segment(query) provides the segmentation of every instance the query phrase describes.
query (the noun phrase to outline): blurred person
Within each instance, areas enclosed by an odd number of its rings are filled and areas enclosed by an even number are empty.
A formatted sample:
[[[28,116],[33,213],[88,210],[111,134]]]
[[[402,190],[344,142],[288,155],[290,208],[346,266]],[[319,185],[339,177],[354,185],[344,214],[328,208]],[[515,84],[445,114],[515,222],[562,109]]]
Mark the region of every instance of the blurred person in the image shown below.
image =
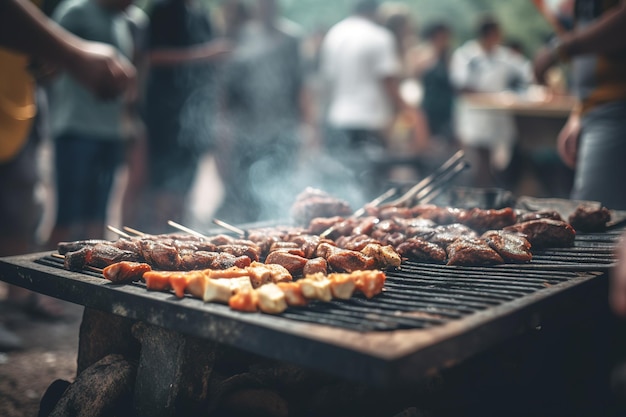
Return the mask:
[[[128,137],[127,145],[125,151],[126,180],[121,205],[121,216],[122,224],[131,225],[138,225],[140,219],[145,215],[142,201],[145,196],[145,188],[147,177],[147,149],[148,149],[146,128],[141,113],[141,109],[145,94],[145,83],[148,67],[147,49],[148,39],[149,19],[145,12],[132,3],[125,10],[126,19],[133,41],[132,63],[135,65],[137,76],[125,97],[124,109],[122,119],[124,135]]]
[[[212,130],[215,90],[215,64],[232,50],[228,43],[216,39],[209,14],[198,0],[162,0],[155,3],[150,13],[150,19],[148,55],[150,68],[146,87],[145,118],[148,135],[148,155],[149,177],[147,211],[150,215],[144,228],[152,233],[168,231],[167,220],[182,222],[189,193],[193,185],[201,158],[214,147],[214,135]]]
[[[564,163],[576,171],[571,198],[598,201],[612,209],[626,209],[626,191],[621,182],[626,175],[626,166],[623,162],[626,152],[626,77],[626,2],[619,0],[608,1],[600,3],[588,0],[577,0],[575,4],[574,31],[561,34],[550,47],[542,51],[535,57],[534,68],[537,80],[543,82],[548,69],[560,61],[571,61],[571,66],[573,86],[579,101],[557,139],[557,149]]]
[[[363,191],[359,201],[352,202],[359,205],[369,200],[381,190],[373,159],[382,155],[387,145],[385,134],[391,126],[397,113],[411,114],[413,112],[400,96],[399,85],[402,69],[397,43],[392,33],[377,23],[378,2],[373,0],[361,0],[356,3],[351,15],[338,23],[329,30],[322,44],[321,71],[324,78],[328,98],[326,148],[328,153],[341,163],[342,170],[336,173],[336,180],[343,184],[353,184]]]
[[[41,122],[45,113],[45,95],[40,94],[37,101],[31,61],[36,60],[50,67],[66,70],[92,92],[103,97],[113,97],[122,92],[133,78],[134,70],[127,62],[119,58],[113,49],[105,45],[82,40],[55,25],[33,5],[26,1],[8,0],[0,2],[0,45],[9,49],[0,48],[0,134],[3,138],[0,142],[0,209],[3,221],[0,230],[0,256],[19,255],[36,250],[35,229],[41,215],[39,202],[35,197],[35,187],[39,179],[35,157],[38,142],[45,134],[45,127]],[[28,312],[49,317],[58,317],[62,312],[59,306],[51,298],[38,295],[14,286],[9,286],[8,302],[23,308]],[[21,347],[21,340],[0,323],[0,350],[12,349]]]
[[[94,239],[103,238],[109,198],[116,170],[123,162],[126,138],[123,131],[122,119],[125,100],[121,97],[105,101],[95,97],[67,73],[62,73],[52,83],[50,88],[51,132],[55,147],[56,199],[57,204],[56,221],[50,237],[51,242],[90,238]],[[132,55],[133,41],[129,26],[123,13],[133,0],[66,0],[56,8],[53,17],[61,27],[85,39],[102,42],[115,47],[119,54],[129,59]]]
[[[234,53],[224,70],[224,76],[221,82],[221,113],[229,129],[220,140],[219,168],[225,191],[224,199],[216,214],[217,218],[236,223],[280,218],[286,216],[295,196],[292,183],[301,144],[299,130],[301,122],[310,117],[306,111],[300,50],[301,30],[297,25],[279,16],[278,6],[276,0],[253,0],[251,10],[252,19],[242,27]]]
[[[412,70],[421,83],[423,91],[421,106],[425,114],[430,132],[435,137],[440,138],[447,142],[452,142],[454,136],[452,124],[452,119],[455,91],[451,83],[449,72],[450,52],[452,33],[451,29],[445,22],[435,22],[428,26],[424,31],[425,44],[417,51],[412,60]]]
[[[455,134],[466,152],[466,156],[472,166],[471,171],[472,178],[471,185],[479,187],[500,186],[511,188],[512,184],[502,184],[505,171],[511,162],[516,140],[516,130],[513,116],[504,110],[480,109],[481,101],[486,101],[488,105],[501,105],[511,98],[503,93],[515,94],[526,88],[531,82],[532,74],[523,60],[509,49],[501,45],[502,33],[499,23],[491,17],[485,17],[478,23],[477,38],[468,41],[452,53],[450,68],[450,75],[452,83],[460,95],[457,105],[455,117]],[[493,173],[498,172],[499,176]]]
[[[422,110],[418,97],[412,97],[405,91],[419,88],[411,67],[410,57],[417,45],[417,38],[415,24],[408,7],[402,4],[386,2],[380,6],[382,25],[394,35],[398,58],[401,65],[401,70],[398,79],[398,90],[403,102],[407,104],[407,111],[395,113],[393,123],[385,134],[388,150],[398,152],[423,153],[429,146],[429,140],[430,132],[426,117]],[[409,105],[413,110],[408,110]]]
[[[235,40],[238,38],[240,30],[250,18],[250,13],[244,0],[222,0],[219,5],[218,9],[218,13],[215,14],[215,25],[220,36],[229,39]]]

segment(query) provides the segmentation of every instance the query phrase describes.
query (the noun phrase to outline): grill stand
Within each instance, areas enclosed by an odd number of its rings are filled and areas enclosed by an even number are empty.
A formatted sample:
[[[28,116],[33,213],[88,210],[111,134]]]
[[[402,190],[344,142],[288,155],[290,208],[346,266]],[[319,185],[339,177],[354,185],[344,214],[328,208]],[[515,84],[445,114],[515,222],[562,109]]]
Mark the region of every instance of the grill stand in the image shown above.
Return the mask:
[[[451,416],[481,410],[477,415],[532,415],[536,408],[553,402],[581,415],[607,415],[598,405],[606,402],[607,386],[603,377],[608,366],[607,353],[599,348],[605,344],[609,323],[605,303],[606,285],[587,293],[588,298],[572,300],[564,309],[565,314],[543,317],[540,326],[535,330],[513,338],[449,369],[435,372],[420,383],[407,384],[391,389],[376,389],[264,358],[157,326],[86,308],[81,327],[79,351],[79,365],[83,370],[110,353],[122,353],[130,363],[138,363],[134,393],[134,414],[140,416],[167,417],[171,416],[224,415],[224,408],[236,402],[240,408],[248,395],[246,406],[275,411],[281,417],[285,404],[294,405],[293,398],[302,398],[301,410],[289,408],[289,415],[316,415],[393,416],[406,407],[416,415]],[[264,404],[254,403],[254,392],[263,396]],[[566,411],[557,409],[556,416]]]

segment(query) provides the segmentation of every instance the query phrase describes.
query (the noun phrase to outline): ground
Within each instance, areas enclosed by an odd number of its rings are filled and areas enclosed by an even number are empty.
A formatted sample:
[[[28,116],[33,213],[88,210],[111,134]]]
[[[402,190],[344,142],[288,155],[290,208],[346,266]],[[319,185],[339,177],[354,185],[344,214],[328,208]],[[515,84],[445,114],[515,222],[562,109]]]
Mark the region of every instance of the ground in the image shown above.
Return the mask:
[[[34,317],[18,309],[8,306],[3,299],[0,303],[0,321],[20,337],[24,344],[23,349],[9,352],[0,352],[0,417],[30,417],[37,416],[41,397],[50,384],[57,379],[63,379],[71,382],[75,378],[78,341],[78,334],[83,308],[75,304],[63,303],[65,319],[52,321],[38,317]]]

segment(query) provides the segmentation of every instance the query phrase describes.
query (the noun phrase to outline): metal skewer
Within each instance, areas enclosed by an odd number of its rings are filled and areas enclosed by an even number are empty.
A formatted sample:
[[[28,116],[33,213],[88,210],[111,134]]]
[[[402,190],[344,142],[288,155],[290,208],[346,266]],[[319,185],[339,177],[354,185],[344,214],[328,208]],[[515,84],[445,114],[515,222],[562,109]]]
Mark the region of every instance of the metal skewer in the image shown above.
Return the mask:
[[[132,237],[132,236],[121,230],[111,225],[107,225],[107,229],[120,236],[124,238],[131,239]]]
[[[200,238],[207,239],[207,236],[206,236],[201,233],[182,225],[171,220],[168,220],[167,224],[177,229],[185,232]]]
[[[402,206],[412,201],[417,194],[430,185],[443,175],[450,170],[455,168],[460,163],[461,163],[464,156],[464,150],[459,150],[450,158],[432,173],[420,181],[403,195],[397,199],[385,204],[385,207],[398,206]]]
[[[127,226],[123,226],[123,230],[125,230],[125,231],[133,234],[139,236],[144,236],[147,234],[138,230]]]
[[[217,225],[234,233],[242,237],[247,237],[248,233],[244,230],[230,224],[218,219],[213,219],[212,222]]]

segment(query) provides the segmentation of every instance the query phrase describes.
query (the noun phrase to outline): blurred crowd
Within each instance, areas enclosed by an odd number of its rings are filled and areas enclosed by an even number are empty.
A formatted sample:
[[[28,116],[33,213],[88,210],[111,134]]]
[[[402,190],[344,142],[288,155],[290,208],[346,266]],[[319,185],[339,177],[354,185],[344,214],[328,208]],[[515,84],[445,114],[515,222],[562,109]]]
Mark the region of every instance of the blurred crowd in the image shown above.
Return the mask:
[[[3,214],[1,255],[24,253],[62,241],[104,237],[110,196],[121,166],[126,168],[121,223],[148,233],[168,232],[167,219],[183,223],[189,221],[189,197],[204,159],[213,157],[224,191],[213,216],[235,224],[287,217],[293,198],[308,185],[322,188],[360,206],[393,185],[416,181],[462,147],[473,168],[464,176],[466,185],[510,188],[515,185],[514,164],[518,135],[512,114],[480,106],[484,102],[522,100],[556,60],[534,69],[517,41],[506,38],[506,30],[492,16],[483,16],[475,25],[475,37],[457,46],[453,23],[440,20],[418,28],[416,17],[403,3],[380,3],[374,0],[355,0],[351,14],[331,27],[307,32],[281,15],[278,0],[223,0],[210,12],[200,0],[153,0],[142,10],[130,0],[45,0],[40,6],[57,25],[51,31],[63,30],[87,42],[93,56],[114,56],[135,71],[120,84],[96,85],[97,67],[56,64],[44,49],[37,56],[21,55],[12,49],[28,50],[28,45],[9,45],[0,51],[0,126],[3,136],[0,148],[0,208]],[[39,197],[38,148],[50,138],[53,148],[49,165],[53,167],[55,227],[38,243],[33,236],[43,214]],[[214,189],[201,190],[201,201],[211,202],[218,198]],[[551,48],[552,58],[564,50]],[[113,72],[119,62],[108,61]]]

